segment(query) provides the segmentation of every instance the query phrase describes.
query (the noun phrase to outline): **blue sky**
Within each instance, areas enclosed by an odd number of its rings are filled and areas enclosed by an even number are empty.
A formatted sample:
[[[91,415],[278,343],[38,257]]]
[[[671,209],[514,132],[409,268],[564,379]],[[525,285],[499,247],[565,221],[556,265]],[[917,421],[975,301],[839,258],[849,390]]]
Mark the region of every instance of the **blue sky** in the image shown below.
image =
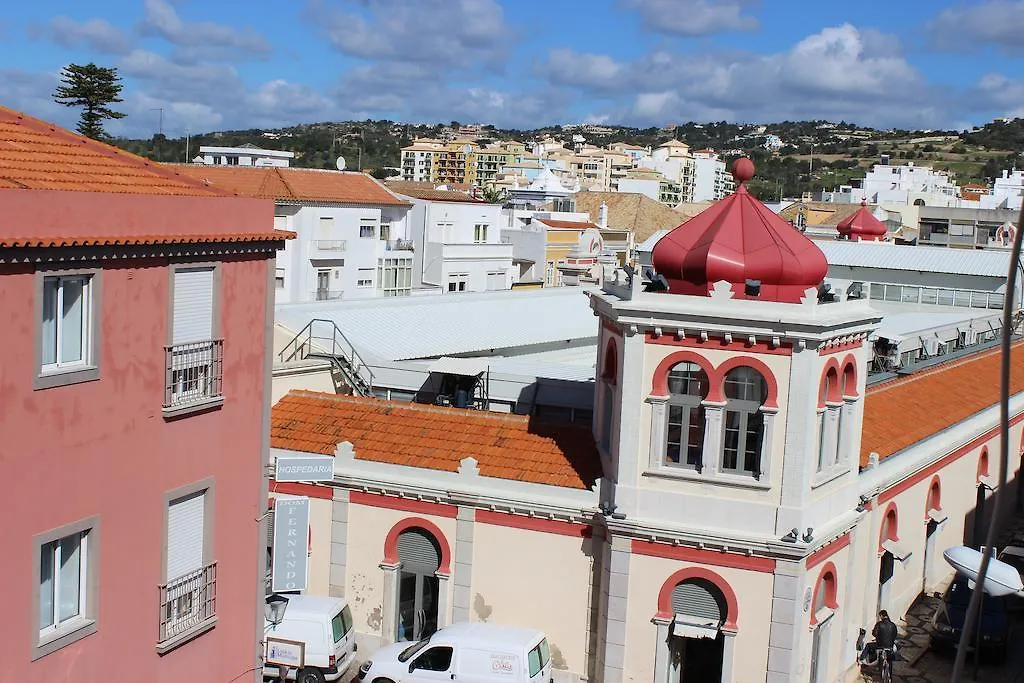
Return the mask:
[[[194,0],[47,0],[9,5],[0,19],[0,103],[64,125],[73,125],[78,113],[53,104],[50,97],[62,66],[71,62],[116,66],[124,78],[125,119],[107,126],[114,135],[148,136],[156,131],[161,107],[166,134],[373,117],[413,122],[458,121],[527,128],[548,124],[587,121],[647,126],[692,120],[755,122],[823,118],[883,127],[963,128],[1003,116],[1024,115],[1024,0],[811,2],[806,0]]]

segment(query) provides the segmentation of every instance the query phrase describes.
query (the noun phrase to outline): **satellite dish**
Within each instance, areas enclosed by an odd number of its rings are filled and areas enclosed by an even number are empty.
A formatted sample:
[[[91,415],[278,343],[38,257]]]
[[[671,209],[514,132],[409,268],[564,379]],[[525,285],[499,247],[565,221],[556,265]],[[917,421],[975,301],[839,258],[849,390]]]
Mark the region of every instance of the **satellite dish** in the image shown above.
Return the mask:
[[[993,557],[989,561],[988,570],[983,587],[984,592],[993,596],[1003,596],[1019,593],[1024,587],[1019,572],[1012,566]],[[966,546],[958,546],[946,550],[943,554],[945,560],[959,573],[963,575],[973,582],[977,581],[983,556],[981,552]]]
[[[336,161],[336,166],[339,171],[344,171],[346,167],[346,161],[343,156],[339,156]]]
[[[469,144],[465,144],[462,148],[463,153],[467,154],[467,155],[471,153],[473,149],[473,146]]]

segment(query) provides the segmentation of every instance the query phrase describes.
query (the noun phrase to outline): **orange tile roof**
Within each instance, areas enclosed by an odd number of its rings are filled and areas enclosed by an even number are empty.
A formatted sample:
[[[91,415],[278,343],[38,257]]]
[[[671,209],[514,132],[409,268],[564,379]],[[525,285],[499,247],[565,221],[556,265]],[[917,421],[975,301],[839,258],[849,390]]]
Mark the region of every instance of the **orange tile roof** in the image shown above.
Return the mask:
[[[998,349],[979,353],[901,378],[868,387],[865,398],[860,465],[867,466],[870,452],[877,452],[882,460],[946,428],[998,403],[1000,354]],[[1014,344],[1012,355],[1011,394],[1024,391],[1024,341]]]
[[[0,189],[52,190],[128,194],[189,196],[220,196],[224,193],[177,173],[166,167],[101,142],[84,137],[0,105]]]
[[[251,167],[193,164],[170,164],[166,166],[213,187],[245,196],[283,201],[300,201],[385,206],[409,206],[408,202],[399,199],[374,178],[361,172],[336,171],[282,167]]]
[[[466,192],[455,190],[443,190],[430,187],[423,187],[414,182],[395,181],[385,183],[390,190],[406,196],[424,200],[467,203],[486,204],[487,202],[472,196]]]
[[[591,228],[599,228],[596,224],[588,221],[586,222],[562,220],[550,219],[535,219],[550,227],[558,229],[574,229],[581,230]]]
[[[233,233],[139,235],[62,237],[0,237],[0,248],[43,248],[109,246],[133,246],[167,244],[183,244],[204,243],[273,241],[291,239],[297,235],[293,232],[277,230],[263,232]]]
[[[342,440],[352,442],[356,459],[453,472],[457,471],[463,458],[474,457],[483,476],[579,489],[590,488],[600,476],[600,463],[590,431],[575,425],[545,423],[523,416],[466,410],[304,391],[292,390],[272,408],[271,445],[276,448],[331,455]]]

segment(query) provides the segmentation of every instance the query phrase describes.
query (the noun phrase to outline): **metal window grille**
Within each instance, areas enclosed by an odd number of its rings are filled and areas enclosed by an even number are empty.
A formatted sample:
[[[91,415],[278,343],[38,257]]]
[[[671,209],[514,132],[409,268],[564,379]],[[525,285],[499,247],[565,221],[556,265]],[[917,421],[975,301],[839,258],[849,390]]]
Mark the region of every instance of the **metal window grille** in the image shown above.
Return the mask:
[[[184,343],[165,347],[165,386],[164,407],[169,408],[181,406],[207,399],[222,396],[223,390],[223,340]]]
[[[160,604],[159,642],[164,642],[196,627],[216,615],[216,562],[212,562],[197,570],[159,586]]]

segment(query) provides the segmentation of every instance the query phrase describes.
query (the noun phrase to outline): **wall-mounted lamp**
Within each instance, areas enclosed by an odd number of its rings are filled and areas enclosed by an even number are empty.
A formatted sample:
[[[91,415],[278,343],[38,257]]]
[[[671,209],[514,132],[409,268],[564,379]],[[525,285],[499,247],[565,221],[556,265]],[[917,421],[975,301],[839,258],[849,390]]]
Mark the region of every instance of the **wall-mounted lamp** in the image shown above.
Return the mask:
[[[781,540],[788,543],[795,543],[797,540],[799,535],[799,531],[797,528],[793,528],[790,532],[783,536]]]
[[[813,528],[808,527],[804,534],[801,538],[806,543],[810,543],[813,539]]]
[[[274,593],[266,598],[265,611],[265,619],[275,628],[283,621],[289,601],[287,597]]]

